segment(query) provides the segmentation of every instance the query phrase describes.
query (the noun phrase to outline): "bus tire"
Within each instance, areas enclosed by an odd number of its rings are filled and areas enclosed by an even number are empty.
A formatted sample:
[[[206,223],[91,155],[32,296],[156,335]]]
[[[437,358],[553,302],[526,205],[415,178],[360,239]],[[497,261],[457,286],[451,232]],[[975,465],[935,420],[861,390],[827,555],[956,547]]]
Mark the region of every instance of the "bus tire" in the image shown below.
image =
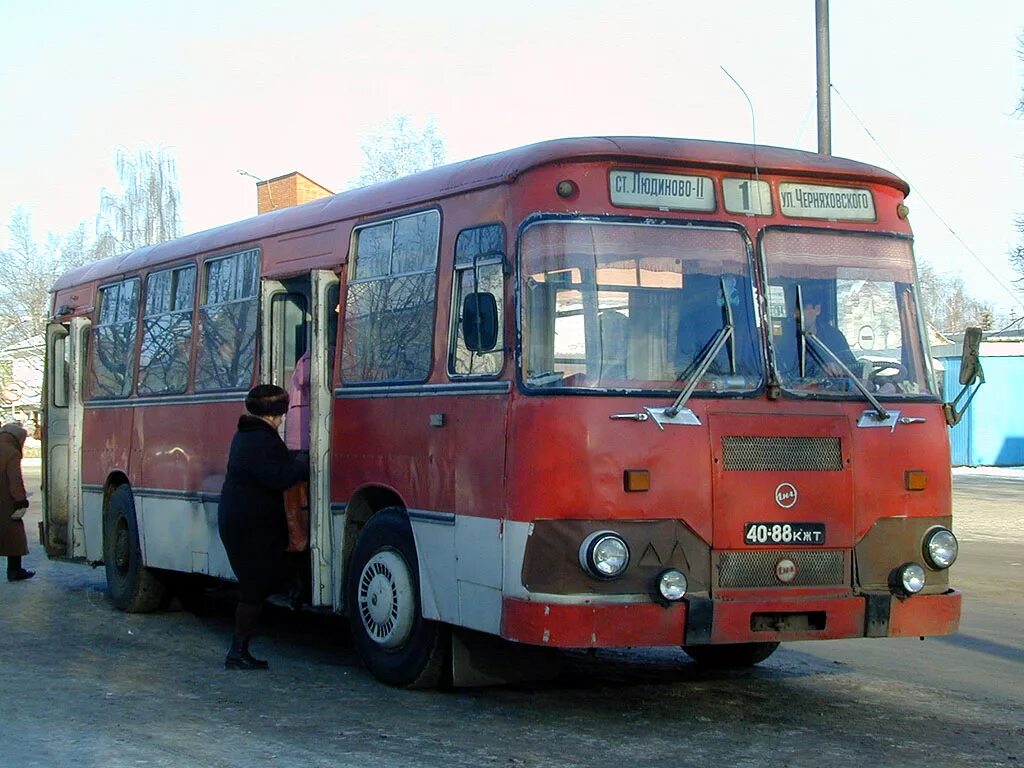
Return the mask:
[[[352,553],[346,585],[346,600],[354,644],[360,656],[378,679],[391,685],[409,688],[429,688],[438,685],[442,675],[447,628],[440,623],[422,618],[417,554],[410,524],[403,510],[396,508],[386,508],[373,516],[361,530]]]
[[[739,668],[753,666],[765,660],[774,653],[779,646],[779,642],[758,642],[750,643],[686,646],[682,649],[695,661],[699,664],[717,668]]]
[[[117,609],[132,613],[152,612],[162,605],[166,590],[165,585],[152,570],[144,566],[139,539],[137,518],[130,486],[124,484],[115,489],[110,498],[104,515],[103,534],[103,552],[108,590],[112,603]]]

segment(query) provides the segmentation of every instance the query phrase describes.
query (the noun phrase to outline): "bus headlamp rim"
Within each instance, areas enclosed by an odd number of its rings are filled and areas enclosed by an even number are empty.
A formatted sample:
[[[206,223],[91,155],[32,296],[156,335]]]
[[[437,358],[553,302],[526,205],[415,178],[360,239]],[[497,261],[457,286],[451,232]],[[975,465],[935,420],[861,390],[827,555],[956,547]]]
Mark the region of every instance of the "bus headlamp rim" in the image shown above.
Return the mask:
[[[622,536],[614,531],[603,528],[588,535],[581,544],[579,551],[579,559],[581,567],[590,576],[603,580],[615,579],[623,574],[629,565],[630,555],[628,544]],[[603,543],[620,544],[622,549],[622,564],[612,572],[602,571],[596,556],[599,549]]]
[[[684,599],[688,590],[688,580],[685,572],[678,568],[671,567],[660,572],[656,579],[656,590],[660,601],[666,605],[678,602]],[[681,592],[668,594],[667,578],[677,576],[681,578]],[[678,582],[677,578],[677,587],[679,587]]]
[[[899,594],[908,597],[918,594],[922,591],[926,583],[926,572],[923,566],[913,561],[902,564],[893,571],[890,578],[890,587]]]
[[[951,567],[958,558],[959,542],[951,530],[943,526],[935,526],[927,531],[922,541],[922,551],[926,563],[934,570],[945,570]],[[951,539],[951,544],[947,545],[952,554],[948,561],[944,561],[938,558],[932,546],[938,536],[946,535]]]

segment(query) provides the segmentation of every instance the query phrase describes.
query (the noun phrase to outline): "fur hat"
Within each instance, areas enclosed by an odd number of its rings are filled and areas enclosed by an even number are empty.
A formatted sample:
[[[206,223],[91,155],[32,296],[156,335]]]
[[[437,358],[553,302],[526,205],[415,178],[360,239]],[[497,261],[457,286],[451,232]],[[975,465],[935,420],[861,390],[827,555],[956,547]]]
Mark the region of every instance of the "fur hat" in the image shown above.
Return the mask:
[[[17,441],[19,446],[23,446],[27,436],[27,432],[20,422],[15,421],[6,424],[0,427],[0,434],[5,433],[13,435]]]
[[[289,394],[279,386],[266,384],[257,386],[250,390],[246,397],[245,406],[247,411],[254,416],[283,416],[288,412]]]

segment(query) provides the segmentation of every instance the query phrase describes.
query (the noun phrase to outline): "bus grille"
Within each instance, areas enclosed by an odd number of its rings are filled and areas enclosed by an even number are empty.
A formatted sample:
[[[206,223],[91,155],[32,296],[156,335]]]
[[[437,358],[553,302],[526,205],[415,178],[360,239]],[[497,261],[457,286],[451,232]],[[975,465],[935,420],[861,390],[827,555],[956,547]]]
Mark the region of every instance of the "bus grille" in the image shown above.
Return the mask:
[[[718,586],[726,588],[745,588],[795,586],[823,586],[844,585],[846,572],[844,552],[840,550],[824,551],[797,550],[793,551],[723,551],[718,553]],[[796,566],[796,577],[791,581],[784,584],[776,578],[776,565],[782,559],[790,559]]]
[[[723,436],[722,441],[724,469],[735,471],[839,471],[843,469],[840,438]]]

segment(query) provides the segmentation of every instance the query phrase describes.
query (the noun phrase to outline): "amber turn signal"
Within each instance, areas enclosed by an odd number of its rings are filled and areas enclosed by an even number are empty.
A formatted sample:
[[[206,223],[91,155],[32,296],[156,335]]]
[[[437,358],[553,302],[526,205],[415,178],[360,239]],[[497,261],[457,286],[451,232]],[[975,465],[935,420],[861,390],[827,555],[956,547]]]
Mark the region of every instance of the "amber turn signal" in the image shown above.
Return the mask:
[[[649,491],[650,487],[650,474],[648,470],[644,469],[628,469],[624,471],[624,490],[628,492]]]
[[[912,491],[921,491],[926,489],[927,485],[927,476],[925,471],[921,470],[908,470],[904,472],[905,484],[905,489]]]

